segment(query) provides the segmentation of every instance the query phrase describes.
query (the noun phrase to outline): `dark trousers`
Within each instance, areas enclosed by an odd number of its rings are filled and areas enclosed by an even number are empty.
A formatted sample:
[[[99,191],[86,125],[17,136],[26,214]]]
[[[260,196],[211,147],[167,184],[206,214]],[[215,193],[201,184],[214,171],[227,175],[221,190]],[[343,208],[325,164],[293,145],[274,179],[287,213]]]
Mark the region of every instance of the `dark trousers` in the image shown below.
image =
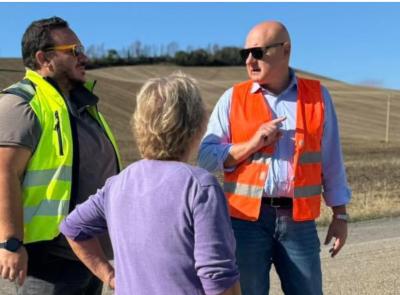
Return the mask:
[[[311,221],[297,222],[292,220],[292,210],[272,207],[262,204],[260,218],[255,222],[232,219],[232,224],[236,240],[236,255],[240,273],[240,282],[243,295],[268,295],[270,285],[269,274],[273,263],[281,282],[283,292],[288,295],[322,295],[322,278],[320,258],[320,243],[315,222]]]
[[[102,282],[89,271],[80,261],[72,260],[47,253],[41,249],[29,249],[28,252],[29,257],[28,262],[28,276],[23,286],[18,289],[18,295],[101,295],[102,291]]]

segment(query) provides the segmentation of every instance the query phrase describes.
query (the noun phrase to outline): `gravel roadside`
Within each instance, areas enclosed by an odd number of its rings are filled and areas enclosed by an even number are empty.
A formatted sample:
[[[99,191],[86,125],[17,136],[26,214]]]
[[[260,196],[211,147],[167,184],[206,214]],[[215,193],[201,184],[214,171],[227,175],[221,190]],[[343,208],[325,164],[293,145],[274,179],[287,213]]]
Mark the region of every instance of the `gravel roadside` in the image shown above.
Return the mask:
[[[383,219],[354,223],[349,224],[349,237],[345,246],[336,258],[330,258],[328,251],[329,246],[321,246],[321,255],[323,274],[324,294],[347,295],[361,294],[370,295],[396,295],[400,294],[400,218],[393,218],[389,219]],[[14,285],[6,281],[0,280],[0,295],[14,295],[16,291]],[[272,270],[271,275],[271,295],[277,295],[282,294],[276,273]],[[327,228],[323,227],[318,229],[321,242],[324,240]],[[105,289],[102,295],[110,295],[113,293]]]

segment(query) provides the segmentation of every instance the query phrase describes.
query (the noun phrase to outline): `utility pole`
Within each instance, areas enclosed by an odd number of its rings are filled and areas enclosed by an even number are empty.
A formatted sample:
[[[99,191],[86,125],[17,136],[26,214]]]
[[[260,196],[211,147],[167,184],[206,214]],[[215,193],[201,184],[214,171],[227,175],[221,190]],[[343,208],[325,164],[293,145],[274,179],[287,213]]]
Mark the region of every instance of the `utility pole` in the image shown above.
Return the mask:
[[[388,143],[389,141],[389,131],[390,115],[390,103],[391,95],[389,94],[387,98],[387,108],[386,125],[386,131],[385,142]]]

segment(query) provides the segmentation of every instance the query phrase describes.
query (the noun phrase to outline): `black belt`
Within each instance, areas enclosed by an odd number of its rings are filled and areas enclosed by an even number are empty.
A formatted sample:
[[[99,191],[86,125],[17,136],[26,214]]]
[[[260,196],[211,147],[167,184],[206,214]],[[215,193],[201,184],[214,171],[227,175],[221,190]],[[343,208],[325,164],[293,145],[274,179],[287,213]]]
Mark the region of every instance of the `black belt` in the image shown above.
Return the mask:
[[[272,207],[281,208],[291,208],[293,204],[292,199],[293,198],[283,197],[273,197],[275,198],[267,197],[263,197],[262,200],[262,204],[267,205]]]

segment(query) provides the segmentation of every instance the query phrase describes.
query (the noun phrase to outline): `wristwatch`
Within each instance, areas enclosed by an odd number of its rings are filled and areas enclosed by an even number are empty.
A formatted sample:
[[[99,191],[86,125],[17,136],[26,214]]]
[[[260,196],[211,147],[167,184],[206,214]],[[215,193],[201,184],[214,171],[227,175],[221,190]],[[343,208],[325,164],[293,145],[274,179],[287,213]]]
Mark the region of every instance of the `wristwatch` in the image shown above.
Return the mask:
[[[16,238],[12,237],[1,243],[0,244],[0,249],[5,249],[12,252],[17,252],[20,247],[23,246],[23,242]]]
[[[350,218],[348,214],[344,213],[342,214],[335,214],[334,213],[333,218],[340,220],[347,221],[345,222],[349,221],[349,217]]]

